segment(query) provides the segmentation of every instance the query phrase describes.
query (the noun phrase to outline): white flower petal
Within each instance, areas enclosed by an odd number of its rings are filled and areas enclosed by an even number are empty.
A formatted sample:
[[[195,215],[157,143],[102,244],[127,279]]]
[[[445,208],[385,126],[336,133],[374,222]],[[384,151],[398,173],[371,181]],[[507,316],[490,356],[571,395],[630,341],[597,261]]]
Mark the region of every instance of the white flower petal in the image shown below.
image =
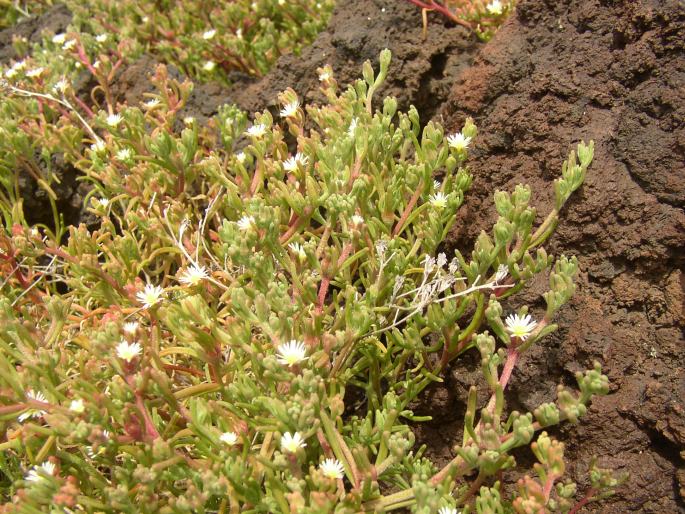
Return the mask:
[[[294,100],[294,101],[285,105],[283,109],[281,109],[280,114],[281,117],[290,117],[295,115],[298,111],[300,104],[298,100]]]
[[[31,482],[37,482],[41,481],[45,479],[45,475],[53,476],[55,471],[55,464],[49,461],[46,461],[41,464],[33,466],[26,475],[25,480]]]
[[[429,197],[429,201],[433,207],[438,209],[442,209],[447,206],[448,196],[443,193],[443,192],[439,191]]]
[[[116,353],[119,358],[127,362],[131,362],[135,358],[142,352],[142,346],[138,343],[130,343],[126,340],[122,340],[116,347]]]
[[[451,135],[447,137],[447,141],[449,146],[458,150],[465,150],[469,145],[471,141],[471,138],[465,136],[460,132]]]
[[[278,362],[283,365],[290,366],[294,365],[307,359],[306,352],[306,347],[302,341],[292,340],[282,344],[277,348],[278,358]]]
[[[281,449],[286,452],[291,453],[295,453],[299,449],[304,448],[307,446],[302,437],[297,431],[293,434],[286,432],[281,439]]]
[[[203,266],[199,266],[193,265],[185,270],[179,279],[181,283],[192,286],[200,284],[205,279],[209,278],[206,268]]]
[[[162,287],[153,285],[148,283],[145,287],[143,291],[137,293],[136,296],[139,302],[143,304],[143,307],[147,309],[151,307],[161,301],[164,294],[164,290]]]
[[[338,459],[330,458],[323,461],[319,466],[319,468],[325,477],[333,479],[342,479],[344,475],[344,468],[342,464]]]
[[[514,337],[516,337],[523,341],[527,339],[533,331],[537,325],[537,322],[533,320],[530,315],[520,316],[517,314],[513,314],[506,317],[505,323],[507,331]]]
[[[238,442],[238,438],[237,434],[231,431],[229,432],[225,432],[221,434],[220,438],[219,438],[221,442],[229,446],[232,446],[237,444]]]
[[[254,224],[255,220],[253,216],[244,215],[244,216],[240,218],[237,223],[238,227],[241,231],[246,231],[250,229]]]

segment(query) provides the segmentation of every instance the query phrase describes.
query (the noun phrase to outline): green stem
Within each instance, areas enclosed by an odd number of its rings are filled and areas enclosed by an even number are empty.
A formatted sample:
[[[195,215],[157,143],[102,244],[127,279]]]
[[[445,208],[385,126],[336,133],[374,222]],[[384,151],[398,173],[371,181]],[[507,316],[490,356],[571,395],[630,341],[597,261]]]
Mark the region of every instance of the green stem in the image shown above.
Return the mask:
[[[174,393],[175,399],[183,399],[189,397],[218,391],[220,389],[220,385],[215,383],[202,383],[179,390]]]
[[[528,248],[532,248],[538,246],[543,243],[552,232],[556,226],[559,218],[559,212],[557,209],[553,209],[547,217],[543,223],[536,231],[532,237]]]

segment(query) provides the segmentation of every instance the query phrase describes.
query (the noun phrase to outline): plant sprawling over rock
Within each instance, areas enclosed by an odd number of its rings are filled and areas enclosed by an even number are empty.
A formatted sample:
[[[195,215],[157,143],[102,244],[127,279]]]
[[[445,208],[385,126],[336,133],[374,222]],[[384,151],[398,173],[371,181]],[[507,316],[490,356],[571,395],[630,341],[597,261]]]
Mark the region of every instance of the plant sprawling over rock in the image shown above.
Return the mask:
[[[577,375],[578,393],[559,386],[556,400],[527,413],[505,411],[504,392],[516,364],[528,348],[556,329],[553,316],[574,293],[575,258],[549,256],[541,246],[553,231],[565,201],[582,184],[594,147],[583,143],[569,156],[555,185],[556,207],[537,228],[528,186],[495,195],[498,218],[490,234],[482,233],[470,253],[444,254],[441,244],[454,224],[472,179],[465,160],[477,129],[469,119],[459,133],[447,134],[433,121],[422,127],[416,109],[398,113],[393,97],[376,104],[373,95],[389,72],[390,52],[382,52],[378,76],[367,62],[361,80],[341,90],[328,66],[318,71],[327,104],[303,106],[292,89],[281,93],[278,120],[266,111],[252,118],[228,105],[204,127],[193,119],[177,119],[193,86],[170,79],[162,65],[153,77],[157,90],[141,105],[75,115],[77,102],[66,87],[40,92],[5,83],[10,98],[3,103],[3,144],[14,149],[3,154],[0,253],[2,292],[0,308],[0,415],[4,512],[223,512],[336,513],[385,512],[406,507],[417,513],[570,511],[576,485],[564,480],[563,446],[543,430],[564,420],[576,423],[594,394],[606,394],[608,385],[598,366]],[[455,441],[454,460],[440,470],[416,445],[411,426],[424,420],[411,412],[412,402],[466,352],[478,352],[489,400],[479,405],[475,384],[468,395],[462,440]],[[96,221],[89,226],[64,226],[29,226],[23,212],[20,179],[37,159],[32,144],[40,139],[45,162],[58,150],[92,184],[87,204]],[[512,310],[507,300],[544,272],[550,276],[544,311]],[[512,490],[500,484],[501,471],[517,466],[511,450],[530,444],[539,462]],[[593,467],[595,492],[615,485],[608,473]],[[36,178],[49,190],[48,180],[35,168]]]

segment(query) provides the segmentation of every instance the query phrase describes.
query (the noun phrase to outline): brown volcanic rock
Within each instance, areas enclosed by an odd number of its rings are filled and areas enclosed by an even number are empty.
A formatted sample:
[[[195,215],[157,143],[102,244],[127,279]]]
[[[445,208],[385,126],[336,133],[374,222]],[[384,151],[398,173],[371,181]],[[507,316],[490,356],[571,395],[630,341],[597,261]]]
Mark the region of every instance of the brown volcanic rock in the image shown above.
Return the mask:
[[[550,400],[559,373],[572,385],[572,373],[599,359],[612,384],[612,394],[596,401],[579,427],[564,426],[559,437],[566,442],[571,474],[585,487],[586,464],[595,453],[603,464],[632,474],[627,486],[601,507],[589,506],[587,512],[621,513],[628,512],[669,513],[683,511],[682,476],[675,472],[684,464],[680,453],[685,447],[685,376],[683,372],[683,328],[685,216],[682,209],[685,197],[685,6],[675,1],[523,0],[502,29],[455,82],[451,96],[441,111],[450,129],[458,129],[468,115],[474,117],[481,133],[475,142],[472,163],[475,179],[451,245],[469,246],[481,229],[488,230],[495,218],[492,195],[496,188],[511,189],[518,183],[530,183],[541,220],[553,205],[552,183],[568,150],[580,139],[596,141],[595,158],[586,181],[563,211],[559,228],[547,246],[556,254],[578,255],[582,271],[576,296],[559,314],[560,333],[531,351],[515,372],[508,400],[511,408],[534,408],[540,400]]]
[[[336,80],[343,88],[361,77],[361,64],[369,59],[377,71],[379,54],[385,48],[389,48],[393,55],[391,70],[385,83],[376,96],[380,99],[389,94],[397,97],[400,109],[406,109],[411,103],[417,107],[423,120],[427,120],[438,110],[445,99],[456,76],[470,64],[474,55],[481,46],[476,38],[463,28],[446,24],[443,18],[431,15],[428,30],[424,39],[420,10],[407,1],[367,0],[339,0],[327,27],[310,46],[302,50],[301,55],[286,55],[280,58],[267,75],[257,82],[248,80],[233,87],[229,95],[239,106],[251,112],[268,108],[275,109],[277,93],[291,86],[305,102],[324,101],[324,97],[320,94],[317,68],[328,64],[332,66]]]

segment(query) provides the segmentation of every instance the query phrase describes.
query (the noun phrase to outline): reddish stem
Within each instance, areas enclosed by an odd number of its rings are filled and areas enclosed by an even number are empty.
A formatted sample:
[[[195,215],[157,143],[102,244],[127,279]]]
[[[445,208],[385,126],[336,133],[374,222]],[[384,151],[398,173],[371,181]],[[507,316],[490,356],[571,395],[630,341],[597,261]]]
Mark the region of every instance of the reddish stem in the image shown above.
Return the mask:
[[[434,10],[439,12],[452,21],[469,29],[472,29],[471,25],[467,22],[459,18],[447,8],[447,7],[435,2],[435,0],[431,0],[430,4],[424,2],[420,0],[407,0],[411,3],[423,9],[430,10]]]
[[[264,181],[263,180],[263,166],[261,162],[258,162],[252,182],[250,186],[250,196],[254,195],[260,182]]]
[[[586,493],[584,497],[575,505],[571,509],[568,514],[575,514],[584,506],[589,503],[592,496],[598,491],[594,488],[592,486]]]
[[[93,76],[97,77],[97,69],[93,67],[87,55],[86,55],[84,47],[79,42],[76,46],[77,52],[78,57],[80,62],[88,69]]]
[[[405,208],[400,219],[397,224],[393,232],[393,236],[398,236],[402,229],[404,224],[417,202],[420,196],[421,192],[423,188],[423,182],[421,182],[412,196],[409,202]]]
[[[75,100],[83,110],[87,113],[90,118],[94,117],[94,113],[93,112],[78,96],[74,96]]]
[[[0,254],[0,257],[7,259],[9,265],[14,271],[13,273],[16,277],[20,283],[21,287],[25,289],[29,287],[29,283],[26,279],[21,271],[20,267],[18,266],[14,257],[9,255],[4,255]]]
[[[356,161],[348,182],[348,187],[351,189],[352,186],[356,180],[359,176],[361,171],[362,159],[361,157],[358,157]]]
[[[508,348],[507,357],[504,367],[500,376],[499,383],[505,390],[510,378],[519,356],[520,355],[517,349],[513,345]]]
[[[142,416],[143,416],[146,433],[149,437],[150,436],[153,440],[161,437],[155,426],[144,404],[141,392],[136,391],[135,395],[136,399],[136,405]]]
[[[70,114],[64,107],[60,106],[59,106],[57,108],[60,112],[66,119],[70,119]]]
[[[332,278],[327,276],[322,279],[318,296],[318,303],[317,312],[322,312],[323,307],[329,286]],[[337,262],[337,267],[341,266],[347,258],[351,252],[352,248],[352,243],[347,243],[344,247],[342,253],[339,258]]]
[[[296,215],[292,217],[289,224],[289,229],[285,233],[280,236],[279,241],[282,245],[283,244],[288,241],[293,234],[298,230],[301,220],[308,218],[312,214],[313,210],[311,207],[305,207],[303,214],[303,218]]]
[[[554,482],[557,477],[554,475],[550,475],[547,479],[544,486],[543,491],[543,493],[545,498],[545,502],[546,504],[549,500]]]
[[[5,416],[3,415],[11,414],[17,412],[24,411],[27,407],[28,403],[26,404],[14,404],[10,405],[0,406],[0,415]]]
[[[517,361],[519,354],[518,350],[512,345],[508,348],[507,359],[499,379],[499,383],[503,390],[505,390]],[[496,400],[496,395],[493,393],[488,403],[487,408],[490,412],[494,409]]]
[[[123,57],[120,57],[115,63],[112,68],[107,78],[107,81],[110,82],[113,80],[115,75],[117,71],[122,65],[124,61]]]

